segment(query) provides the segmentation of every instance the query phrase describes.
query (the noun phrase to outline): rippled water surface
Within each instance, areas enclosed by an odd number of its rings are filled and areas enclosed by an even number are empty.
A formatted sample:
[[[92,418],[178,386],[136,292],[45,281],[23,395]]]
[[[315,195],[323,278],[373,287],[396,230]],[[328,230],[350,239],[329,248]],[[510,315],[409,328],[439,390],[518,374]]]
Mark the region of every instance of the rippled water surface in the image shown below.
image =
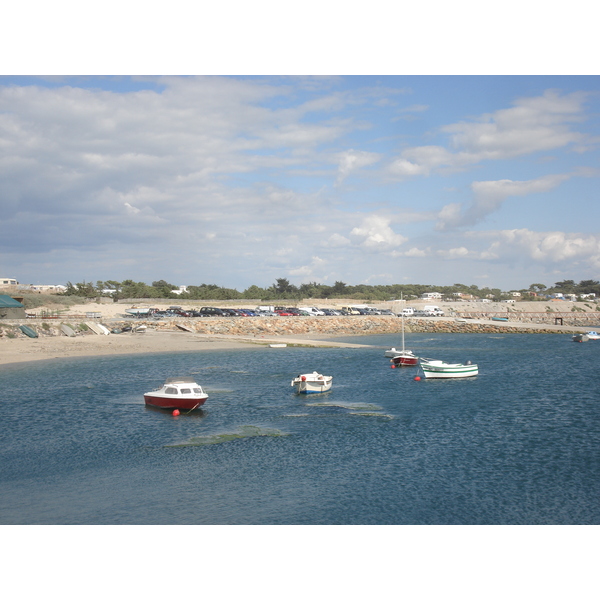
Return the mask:
[[[382,350],[400,342],[390,335],[351,339],[374,347],[363,349],[273,348],[71,360],[4,367],[0,371],[0,424],[0,524],[600,524],[600,393],[600,342],[574,344],[567,335],[451,335],[411,334],[406,345],[422,356],[456,362],[470,360],[479,364],[480,375],[472,379],[414,381],[416,368],[392,369]],[[193,374],[210,396],[203,410],[179,416],[144,406],[143,393],[161,385],[166,377]],[[331,393],[297,397],[289,384],[293,376],[315,370],[335,377]]]

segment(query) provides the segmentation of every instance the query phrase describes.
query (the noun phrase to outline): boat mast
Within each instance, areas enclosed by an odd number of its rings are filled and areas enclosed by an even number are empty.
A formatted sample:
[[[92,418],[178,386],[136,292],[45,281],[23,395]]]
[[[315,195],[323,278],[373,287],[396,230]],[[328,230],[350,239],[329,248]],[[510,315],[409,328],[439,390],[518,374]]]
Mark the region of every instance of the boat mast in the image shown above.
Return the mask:
[[[404,310],[402,292],[401,293],[401,309],[402,329],[402,351],[404,354],[405,350],[404,329]]]

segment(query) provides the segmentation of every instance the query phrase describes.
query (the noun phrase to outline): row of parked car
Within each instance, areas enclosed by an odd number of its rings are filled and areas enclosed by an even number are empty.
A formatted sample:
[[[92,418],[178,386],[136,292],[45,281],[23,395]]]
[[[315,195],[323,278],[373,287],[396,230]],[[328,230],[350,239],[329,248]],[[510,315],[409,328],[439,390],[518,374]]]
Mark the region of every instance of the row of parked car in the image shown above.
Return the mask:
[[[416,317],[427,316],[444,316],[443,310],[436,306],[427,306],[417,310],[410,307],[404,308],[401,313],[397,315],[388,309],[376,309],[372,307],[356,306],[349,306],[338,309],[324,308],[319,308],[311,306],[294,307],[272,306],[259,306],[254,309],[240,308],[232,308],[202,307],[198,310],[185,310],[178,306],[172,306],[165,310],[156,308],[143,315],[137,315],[140,317],[156,319],[174,317],[265,317],[288,316],[331,316],[354,315],[380,315]]]
[[[187,310],[177,306],[172,306],[165,310],[156,308],[138,317],[157,319],[179,317],[266,317],[289,316],[331,316],[354,315],[385,315],[396,316],[392,311],[358,307],[345,307],[338,309],[307,307],[259,306],[254,309],[240,308],[234,308],[202,307],[197,310]]]

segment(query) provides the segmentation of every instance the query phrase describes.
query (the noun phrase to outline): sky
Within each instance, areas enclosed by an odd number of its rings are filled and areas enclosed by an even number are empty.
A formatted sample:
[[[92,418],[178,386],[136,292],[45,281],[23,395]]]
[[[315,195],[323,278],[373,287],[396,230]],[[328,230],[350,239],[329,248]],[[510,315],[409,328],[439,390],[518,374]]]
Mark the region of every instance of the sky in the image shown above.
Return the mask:
[[[600,278],[600,248],[598,188],[600,172],[600,78],[587,76],[210,76],[0,76],[0,272],[23,283],[48,284],[104,280],[167,281],[176,285],[216,284],[241,290],[254,284],[267,287],[282,277],[297,285],[307,282],[360,284],[416,283],[518,289],[537,283]]]
[[[517,33],[528,21],[511,22],[508,15],[493,15],[498,31],[476,29],[466,20],[461,30],[446,27],[447,12],[427,22],[433,38],[443,46],[425,45],[411,27],[399,27],[382,12],[346,14],[338,38],[319,36],[340,14],[308,11],[293,16],[301,32],[273,30],[268,22],[242,37],[245,9],[231,22],[238,42],[234,52],[225,53],[229,38],[208,36],[210,26],[179,20],[176,32],[156,44],[156,26],[168,29],[162,14],[154,14],[154,28],[135,21],[141,37],[134,47],[129,37],[115,36],[110,46],[119,49],[107,61],[106,31],[48,28],[45,20],[57,15],[42,4],[30,34],[46,42],[30,49],[28,38],[10,28],[0,45],[0,276],[15,278],[23,284],[58,284],[131,279],[146,282],[165,280],[175,285],[199,285],[203,283],[244,290],[251,285],[270,286],[280,277],[296,285],[308,283],[452,285],[456,283],[509,290],[528,288],[532,283],[549,286],[564,279],[600,279],[598,178],[600,174],[600,78],[579,59],[570,75],[567,47],[580,51],[594,44],[585,21],[560,46],[553,35],[538,44],[532,35],[513,38],[516,51],[504,68],[506,45],[494,45],[494,39],[505,39],[505,24]],[[92,18],[100,24],[124,32],[127,18],[109,23],[110,12]],[[190,50],[165,63],[166,46]],[[75,36],[81,45],[87,35],[92,41],[80,53],[68,42]],[[535,13],[536,30],[553,30]],[[554,15],[552,26],[563,26],[566,16]],[[483,52],[482,39],[490,39],[492,51]],[[306,45],[305,29],[311,26],[312,44]],[[368,27],[368,21],[378,19],[379,30]],[[308,2],[304,8],[330,6]]]

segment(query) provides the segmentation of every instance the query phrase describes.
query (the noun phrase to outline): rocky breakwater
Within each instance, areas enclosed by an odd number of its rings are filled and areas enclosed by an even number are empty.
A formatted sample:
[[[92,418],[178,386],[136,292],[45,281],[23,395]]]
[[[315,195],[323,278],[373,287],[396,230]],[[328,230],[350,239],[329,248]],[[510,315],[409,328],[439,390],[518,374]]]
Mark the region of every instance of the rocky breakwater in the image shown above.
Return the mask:
[[[179,324],[196,333],[211,335],[230,335],[248,337],[290,336],[314,335],[315,337],[331,335],[335,336],[358,335],[399,334],[403,326],[400,318],[386,316],[355,316],[334,317],[323,316],[317,317],[214,318],[194,319],[173,319],[162,321],[149,321],[143,323],[158,330],[175,330]],[[419,333],[574,333],[569,327],[559,328],[542,327],[538,326],[530,328],[523,324],[513,326],[509,323],[486,323],[437,318],[410,318],[405,320],[405,332]]]
[[[496,334],[519,333],[554,333],[574,333],[568,328],[563,329],[540,327],[527,327],[523,325],[515,325],[511,326],[510,323],[497,324],[465,321],[444,320],[430,319],[410,319],[408,324],[405,330],[416,333],[475,333]]]
[[[230,335],[250,337],[275,336],[312,335],[316,337],[324,335],[361,335],[395,333],[399,332],[401,327],[401,321],[394,317],[379,316],[367,317],[322,317],[275,317],[253,318],[215,318],[193,319],[175,319],[145,324],[156,327],[157,330],[176,329],[178,325],[182,325],[197,333],[219,335]]]

